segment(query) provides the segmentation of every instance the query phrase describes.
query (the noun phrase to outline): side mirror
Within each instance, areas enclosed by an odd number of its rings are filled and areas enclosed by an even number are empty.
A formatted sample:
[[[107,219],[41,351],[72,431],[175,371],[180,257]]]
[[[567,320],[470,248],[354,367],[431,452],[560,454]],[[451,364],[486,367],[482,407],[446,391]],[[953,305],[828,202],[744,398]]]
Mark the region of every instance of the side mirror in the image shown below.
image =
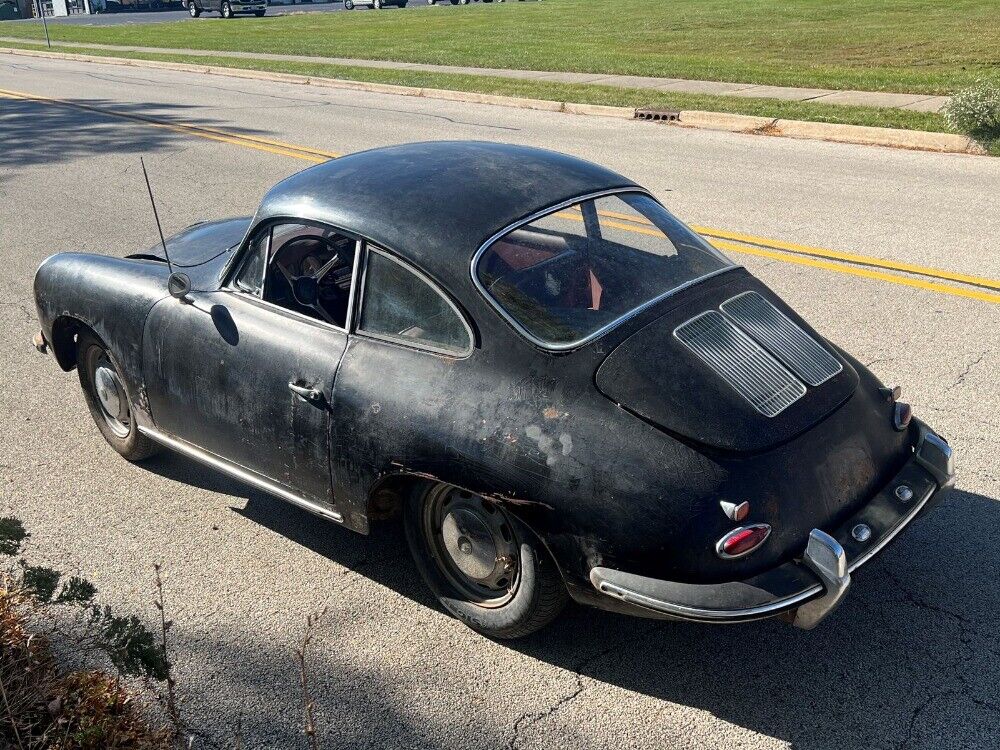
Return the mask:
[[[175,272],[170,274],[167,283],[168,292],[173,297],[182,301],[186,301],[188,295],[191,290],[191,283],[190,279],[185,273]]]

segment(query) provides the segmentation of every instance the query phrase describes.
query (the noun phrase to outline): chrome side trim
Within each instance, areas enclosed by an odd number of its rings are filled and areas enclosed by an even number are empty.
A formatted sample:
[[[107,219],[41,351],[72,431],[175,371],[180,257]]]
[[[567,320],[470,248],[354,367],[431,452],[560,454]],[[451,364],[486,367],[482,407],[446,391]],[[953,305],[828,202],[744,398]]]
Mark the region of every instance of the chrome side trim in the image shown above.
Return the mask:
[[[343,516],[339,513],[297,494],[270,480],[178,438],[172,437],[155,429],[142,425],[137,425],[140,432],[160,444],[256,488],[264,491],[301,508],[322,517],[343,524]]]
[[[735,270],[741,267],[719,251],[712,247],[730,265],[687,282],[644,303],[583,338],[568,343],[551,343],[538,338],[525,329],[490,293],[479,279],[476,270],[480,258],[493,243],[508,233],[536,220],[584,201],[625,193],[636,193],[644,195],[659,203],[649,191],[634,185],[585,194],[543,209],[511,224],[493,235],[482,244],[471,259],[470,272],[473,283],[492,308],[522,336],[540,349],[553,352],[567,352],[578,348],[602,336],[609,331],[663,300],[712,277]],[[689,228],[693,235],[701,239],[699,234]]]

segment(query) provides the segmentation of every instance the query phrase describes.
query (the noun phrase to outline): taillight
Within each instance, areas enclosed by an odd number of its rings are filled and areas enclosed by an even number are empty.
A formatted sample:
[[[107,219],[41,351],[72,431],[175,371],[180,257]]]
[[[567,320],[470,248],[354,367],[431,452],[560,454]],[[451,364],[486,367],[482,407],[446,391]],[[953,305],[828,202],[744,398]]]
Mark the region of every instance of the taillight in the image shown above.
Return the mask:
[[[732,559],[741,557],[750,553],[762,545],[771,532],[771,527],[767,524],[755,524],[735,529],[724,536],[716,543],[716,551],[718,556],[724,559]]]
[[[894,405],[893,422],[894,428],[898,431],[903,431],[909,426],[912,416],[912,407],[908,404],[897,401]]]

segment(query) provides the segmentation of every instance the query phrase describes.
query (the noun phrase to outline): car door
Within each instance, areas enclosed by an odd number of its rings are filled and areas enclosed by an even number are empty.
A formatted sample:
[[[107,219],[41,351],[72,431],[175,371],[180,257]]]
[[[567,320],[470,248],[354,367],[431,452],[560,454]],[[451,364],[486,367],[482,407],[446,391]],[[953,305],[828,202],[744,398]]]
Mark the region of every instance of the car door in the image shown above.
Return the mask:
[[[233,279],[216,292],[191,291],[186,301],[168,298],[155,305],[147,320],[143,344],[144,373],[150,412],[159,431],[281,485],[309,500],[333,506],[330,470],[330,423],[334,379],[347,343],[347,329],[358,250],[356,241],[326,227],[284,223],[266,227],[256,233],[235,265]],[[293,294],[292,278],[319,295],[334,269],[340,286],[327,294],[329,304],[317,295],[314,309]],[[336,238],[340,262],[336,269],[327,263],[332,246],[329,237]],[[312,283],[307,280],[318,271],[324,273]]]

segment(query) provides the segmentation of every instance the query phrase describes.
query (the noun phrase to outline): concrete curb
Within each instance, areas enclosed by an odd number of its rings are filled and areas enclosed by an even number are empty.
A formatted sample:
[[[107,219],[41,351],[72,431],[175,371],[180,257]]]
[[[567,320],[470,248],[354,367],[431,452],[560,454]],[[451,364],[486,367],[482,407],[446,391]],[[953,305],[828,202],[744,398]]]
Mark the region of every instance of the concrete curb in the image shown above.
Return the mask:
[[[199,65],[186,63],[147,60],[0,47],[0,53],[105,64],[152,68],[340,89],[409,96],[591,116],[635,119],[635,108],[564,102],[449,90],[354,81],[236,68]],[[986,153],[982,146],[968,137],[955,134],[781,119],[727,113],[686,110],[680,112],[678,120],[669,124],[681,127],[716,130],[738,133],[776,136],[949,153],[981,155]]]

